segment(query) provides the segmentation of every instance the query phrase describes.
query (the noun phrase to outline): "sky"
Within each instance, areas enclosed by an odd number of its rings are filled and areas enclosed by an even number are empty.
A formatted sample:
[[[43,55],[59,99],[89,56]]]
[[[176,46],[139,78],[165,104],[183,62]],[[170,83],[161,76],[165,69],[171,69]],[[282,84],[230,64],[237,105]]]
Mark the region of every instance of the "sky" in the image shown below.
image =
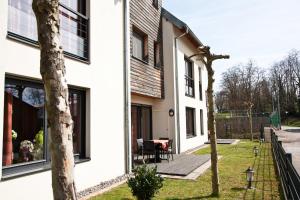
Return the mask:
[[[250,59],[254,59],[259,67],[268,69],[273,63],[282,59],[286,56],[291,49],[295,49],[300,50],[300,0],[163,0],[163,7],[187,24],[197,36],[203,44],[211,47],[211,52],[218,54],[230,54],[230,60],[219,60],[214,62],[213,67],[215,71],[216,85],[215,89],[220,90],[220,84],[221,74],[231,67],[246,62]]]

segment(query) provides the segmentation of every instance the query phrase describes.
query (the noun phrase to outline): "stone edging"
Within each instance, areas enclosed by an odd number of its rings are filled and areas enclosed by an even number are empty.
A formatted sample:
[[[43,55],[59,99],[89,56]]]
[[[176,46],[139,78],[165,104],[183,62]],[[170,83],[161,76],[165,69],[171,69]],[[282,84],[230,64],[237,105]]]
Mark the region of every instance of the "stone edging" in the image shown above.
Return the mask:
[[[100,194],[108,190],[109,189],[114,188],[112,187],[117,186],[126,181],[130,175],[128,174],[124,174],[124,175],[116,177],[116,178],[106,181],[102,182],[97,185],[86,189],[77,193],[78,200],[79,199],[87,199],[98,194]]]

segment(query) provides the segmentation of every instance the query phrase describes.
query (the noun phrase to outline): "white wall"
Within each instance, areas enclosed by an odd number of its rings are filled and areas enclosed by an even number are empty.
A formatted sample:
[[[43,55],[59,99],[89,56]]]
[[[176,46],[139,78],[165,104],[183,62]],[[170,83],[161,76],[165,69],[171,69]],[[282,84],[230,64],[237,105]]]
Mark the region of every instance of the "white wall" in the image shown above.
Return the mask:
[[[69,84],[85,88],[87,92],[87,122],[86,126],[87,142],[87,156],[91,157],[90,161],[76,165],[75,170],[75,178],[77,190],[79,191],[115,177],[125,173],[124,132],[124,110],[123,43],[123,0],[118,0],[112,1],[108,0],[99,2],[95,0],[90,2],[90,52],[91,64],[86,64],[81,62],[66,58],[67,79]],[[31,79],[41,79],[39,72],[39,49],[6,38],[7,32],[8,0],[4,0],[0,2],[0,22],[1,26],[0,33],[0,94],[4,94],[4,84],[5,74],[10,74]],[[0,199],[26,199],[26,196],[38,200],[52,199],[51,178],[51,171],[47,171],[5,181],[0,181]],[[0,95],[0,123],[0,129],[3,130],[3,110],[4,100],[3,95]],[[3,134],[1,130],[0,132],[0,148],[2,151]],[[0,177],[2,174],[2,161],[0,167]],[[0,153],[0,160],[2,160],[2,153]]]
[[[203,64],[195,59],[196,57],[192,58],[194,65],[194,69],[195,97],[193,98],[185,96],[185,81],[184,77],[185,73],[185,66],[184,55],[188,56],[193,55],[196,51],[195,46],[185,37],[177,39],[177,49],[175,49],[175,45],[174,38],[182,34],[182,33],[167,20],[163,19],[164,64],[165,76],[165,82],[166,96],[165,103],[160,105],[163,107],[171,106],[175,108],[175,113],[179,112],[180,134],[180,153],[203,144],[207,141],[207,113],[205,92],[207,88],[207,72]],[[186,113],[185,108],[188,107],[195,108],[196,137],[186,139]],[[199,92],[199,74],[198,70],[199,66],[202,70],[202,101],[200,101]],[[200,109],[203,109],[203,125],[204,135],[201,135],[200,122]],[[176,114],[175,114],[174,121],[172,125],[175,130],[173,130],[175,139],[177,137],[176,122]],[[176,62],[177,59],[178,75],[178,91],[177,91],[176,84],[176,74],[175,70]],[[176,110],[176,91],[178,93],[179,99],[178,101],[179,105],[179,110]],[[176,55],[175,51],[177,51],[177,58]]]

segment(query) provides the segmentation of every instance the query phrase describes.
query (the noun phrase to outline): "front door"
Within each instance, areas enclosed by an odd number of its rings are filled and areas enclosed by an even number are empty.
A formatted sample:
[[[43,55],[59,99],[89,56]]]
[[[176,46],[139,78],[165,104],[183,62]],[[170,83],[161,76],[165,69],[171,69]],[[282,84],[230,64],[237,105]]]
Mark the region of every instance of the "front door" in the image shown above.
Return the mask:
[[[152,110],[151,106],[139,105],[132,105],[131,108],[131,122],[132,142],[132,152],[136,154],[137,148],[137,139],[142,138],[144,139],[142,140],[151,140],[152,138]]]

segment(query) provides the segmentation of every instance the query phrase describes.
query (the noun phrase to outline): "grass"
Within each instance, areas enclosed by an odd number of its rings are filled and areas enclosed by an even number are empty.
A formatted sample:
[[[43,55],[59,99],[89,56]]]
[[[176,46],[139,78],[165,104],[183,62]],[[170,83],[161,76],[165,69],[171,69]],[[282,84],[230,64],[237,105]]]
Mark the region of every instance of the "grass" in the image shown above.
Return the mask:
[[[296,127],[300,127],[300,118],[293,117],[289,117],[289,118],[283,121],[283,124],[289,126]]]
[[[163,187],[154,199],[175,200],[189,200],[212,199],[263,199],[267,200],[270,199],[274,200],[278,199],[282,199],[279,189],[279,183],[276,178],[271,151],[271,145],[267,143],[261,145],[259,156],[255,158],[253,155],[253,146],[259,146],[259,143],[242,140],[238,145],[218,145],[218,152],[222,157],[219,161],[220,188],[221,194],[219,198],[213,197],[210,196],[211,190],[211,172],[209,169],[195,181],[185,180],[165,179]],[[126,184],[123,185],[99,196],[91,198],[91,200],[135,200],[130,191]],[[253,167],[255,171],[255,181],[252,185],[257,189],[251,190],[246,190],[245,188],[246,184],[244,171],[250,166]],[[194,154],[205,154],[210,153],[209,147],[198,151]]]

